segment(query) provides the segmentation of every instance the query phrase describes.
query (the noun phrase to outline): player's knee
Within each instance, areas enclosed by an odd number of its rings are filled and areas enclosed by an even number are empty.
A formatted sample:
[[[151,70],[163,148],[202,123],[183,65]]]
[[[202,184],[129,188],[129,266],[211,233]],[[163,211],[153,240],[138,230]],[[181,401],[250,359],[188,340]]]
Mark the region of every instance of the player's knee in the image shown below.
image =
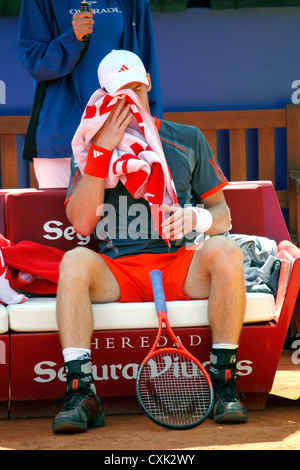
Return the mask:
[[[63,282],[69,284],[75,283],[80,280],[83,282],[87,278],[89,261],[88,250],[82,247],[78,247],[74,249],[66,252],[63,257],[62,261],[60,265],[59,274],[59,282]]]
[[[243,254],[240,248],[236,242],[234,240],[225,238],[224,242],[223,251],[222,249],[224,259],[228,264],[232,264],[235,266],[240,266],[240,268],[243,264]]]
[[[210,248],[210,261],[212,270],[216,272],[225,276],[231,276],[234,274],[240,275],[243,270],[243,254],[237,243],[233,240],[228,237],[214,237],[215,239],[211,238],[212,242]]]

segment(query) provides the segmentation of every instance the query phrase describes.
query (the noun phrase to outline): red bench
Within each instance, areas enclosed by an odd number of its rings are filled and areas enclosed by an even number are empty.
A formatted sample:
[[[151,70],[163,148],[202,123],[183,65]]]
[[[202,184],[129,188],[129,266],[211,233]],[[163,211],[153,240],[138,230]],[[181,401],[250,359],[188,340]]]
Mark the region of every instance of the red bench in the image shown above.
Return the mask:
[[[258,409],[264,407],[273,382],[283,345],[294,309],[299,290],[300,268],[300,250],[291,243],[275,192],[270,182],[235,182],[225,188],[225,197],[231,210],[233,225],[232,233],[250,234],[267,237],[275,240],[283,258],[278,292],[275,300],[270,294],[247,294],[247,309],[242,333],[238,359],[239,387],[245,396],[247,409]],[[10,417],[51,415],[53,402],[66,388],[61,351],[55,316],[55,297],[49,298],[33,298],[22,304],[7,306],[9,331],[0,336],[0,341],[4,340],[7,362],[10,366]],[[135,397],[135,378],[138,365],[145,356],[155,337],[157,323],[154,305],[150,303],[124,304],[94,304],[95,328],[92,344],[92,355],[96,385],[106,413],[135,412],[139,410]],[[94,241],[77,235],[66,218],[63,204],[65,193],[64,189],[42,190],[28,190],[0,192],[0,210],[6,215],[2,223],[5,237],[16,243],[25,239],[67,250],[79,244],[95,247]],[[182,341],[204,364],[208,365],[211,340],[210,329],[207,323],[207,301],[190,301],[186,302],[170,302],[168,306],[170,321]],[[0,397],[3,406],[7,404],[8,380],[6,386],[0,387],[4,395]],[[10,353],[8,347],[8,336],[10,340]]]

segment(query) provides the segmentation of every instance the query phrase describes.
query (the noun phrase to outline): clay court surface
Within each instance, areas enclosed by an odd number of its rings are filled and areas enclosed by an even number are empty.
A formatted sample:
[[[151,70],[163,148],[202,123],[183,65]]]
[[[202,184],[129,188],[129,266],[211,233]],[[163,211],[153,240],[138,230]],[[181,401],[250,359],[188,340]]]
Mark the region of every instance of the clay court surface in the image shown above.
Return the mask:
[[[240,425],[218,425],[211,420],[207,420],[196,428],[186,431],[171,431],[160,427],[154,424],[143,415],[113,416],[107,416],[107,427],[95,429],[83,434],[71,435],[53,435],[51,429],[52,419],[28,419],[0,420],[0,450],[100,450],[109,451],[101,453],[101,459],[113,457],[111,451],[115,451],[115,458],[122,456],[122,451],[146,450],[153,451],[176,451],[178,455],[182,451],[187,451],[191,455],[198,450],[300,450],[300,352],[296,357],[298,364],[292,362],[292,351],[283,351],[270,396],[264,410],[250,411],[248,415],[249,423]]]

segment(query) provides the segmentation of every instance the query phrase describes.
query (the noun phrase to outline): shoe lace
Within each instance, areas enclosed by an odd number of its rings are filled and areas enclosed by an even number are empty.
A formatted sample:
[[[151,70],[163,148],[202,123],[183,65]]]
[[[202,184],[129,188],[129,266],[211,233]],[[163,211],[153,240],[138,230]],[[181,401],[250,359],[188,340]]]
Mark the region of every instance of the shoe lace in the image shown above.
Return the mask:
[[[225,397],[226,401],[232,402],[238,400],[236,391],[238,391],[240,395],[244,398],[245,398],[243,394],[236,384],[236,382],[239,376],[237,375],[236,375],[221,383],[217,385],[216,389],[216,393],[220,396],[221,395]]]
[[[94,394],[91,390],[90,392],[85,389],[81,388],[79,388],[75,390],[68,390],[61,395],[56,401],[53,407],[54,412],[57,408],[62,407],[62,411],[69,411],[77,407],[80,403],[84,397],[89,396]]]

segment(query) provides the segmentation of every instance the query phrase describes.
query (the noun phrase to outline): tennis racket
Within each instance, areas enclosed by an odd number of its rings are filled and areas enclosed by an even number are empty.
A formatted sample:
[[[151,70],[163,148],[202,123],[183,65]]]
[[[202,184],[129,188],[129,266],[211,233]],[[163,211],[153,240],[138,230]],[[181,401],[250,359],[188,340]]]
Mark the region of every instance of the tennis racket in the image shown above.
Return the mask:
[[[136,392],[138,401],[143,411],[152,421],[161,426],[173,429],[188,429],[196,426],[203,422],[210,414],[213,404],[213,388],[208,374],[200,362],[185,349],[171,329],[167,316],[167,311],[162,279],[162,273],[158,269],[150,272],[155,304],[159,322],[158,334],[150,351],[142,363],[138,371],[136,385]],[[176,347],[164,348],[159,348],[158,344],[162,334],[163,324],[174,343]]]

